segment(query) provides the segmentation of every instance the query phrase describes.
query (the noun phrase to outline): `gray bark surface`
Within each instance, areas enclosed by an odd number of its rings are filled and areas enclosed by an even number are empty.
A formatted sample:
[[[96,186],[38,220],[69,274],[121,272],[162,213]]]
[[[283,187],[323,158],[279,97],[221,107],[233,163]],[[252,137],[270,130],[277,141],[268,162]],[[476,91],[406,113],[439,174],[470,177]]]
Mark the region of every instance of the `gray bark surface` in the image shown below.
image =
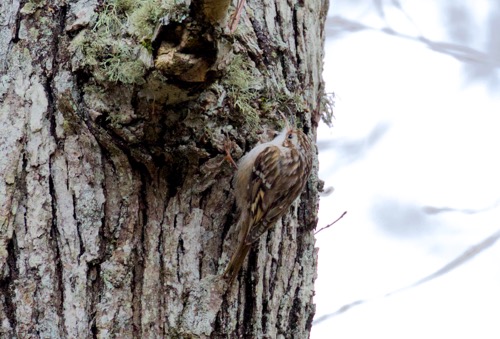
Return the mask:
[[[223,142],[226,137],[233,141],[233,156],[237,159],[265,136],[264,130],[279,128],[281,112],[292,114],[313,140],[323,108],[322,65],[326,0],[287,2],[275,0],[248,1],[237,30],[233,35],[223,29],[234,9],[226,2],[208,1],[185,5],[183,15],[171,11],[164,30],[141,41],[143,27],[133,21],[149,2],[130,0],[129,8],[115,0],[102,5],[93,0],[48,1],[40,0],[0,2],[0,226],[0,337],[30,338],[308,338],[314,313],[313,296],[317,257],[314,234],[317,218],[318,193],[317,164],[305,191],[286,216],[254,246],[238,279],[230,287],[221,277],[237,242],[237,218],[231,181],[234,170],[224,161]],[[171,41],[171,28],[185,32],[177,46]],[[119,35],[100,45],[100,40],[114,29]],[[113,13],[122,21],[118,28],[112,26]],[[131,52],[119,50],[131,45]]]

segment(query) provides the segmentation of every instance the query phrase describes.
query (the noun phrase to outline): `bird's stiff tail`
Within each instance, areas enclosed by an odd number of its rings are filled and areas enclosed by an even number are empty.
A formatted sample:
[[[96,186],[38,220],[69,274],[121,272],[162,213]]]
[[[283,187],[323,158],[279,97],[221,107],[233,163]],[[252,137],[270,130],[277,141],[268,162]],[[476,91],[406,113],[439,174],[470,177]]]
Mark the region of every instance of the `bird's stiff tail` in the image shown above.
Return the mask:
[[[229,263],[224,273],[224,277],[229,279],[229,284],[231,284],[237,276],[239,272],[251,247],[251,244],[247,244],[245,241],[241,241],[238,246]]]

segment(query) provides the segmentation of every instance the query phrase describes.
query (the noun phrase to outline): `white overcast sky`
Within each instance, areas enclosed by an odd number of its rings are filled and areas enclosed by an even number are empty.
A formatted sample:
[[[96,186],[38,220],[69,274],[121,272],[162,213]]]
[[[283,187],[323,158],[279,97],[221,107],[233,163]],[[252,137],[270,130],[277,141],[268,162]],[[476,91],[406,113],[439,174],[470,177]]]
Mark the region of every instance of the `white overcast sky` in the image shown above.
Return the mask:
[[[387,297],[383,295],[415,283],[438,270],[500,229],[500,6],[496,1],[336,0],[331,2],[328,22],[324,74],[327,90],[336,94],[334,128],[320,127],[318,140],[320,147],[320,177],[335,191],[321,200],[318,230],[347,210],[347,215],[336,224],[318,234],[319,268],[316,284],[316,320],[358,300],[363,303],[313,326],[312,339],[333,338],[406,338],[500,338],[500,242],[494,244],[451,272],[418,286]],[[366,29],[346,31],[346,22],[332,19],[339,16]],[[398,34],[385,34],[380,28],[390,28]],[[428,44],[418,40],[419,35],[435,44]]]

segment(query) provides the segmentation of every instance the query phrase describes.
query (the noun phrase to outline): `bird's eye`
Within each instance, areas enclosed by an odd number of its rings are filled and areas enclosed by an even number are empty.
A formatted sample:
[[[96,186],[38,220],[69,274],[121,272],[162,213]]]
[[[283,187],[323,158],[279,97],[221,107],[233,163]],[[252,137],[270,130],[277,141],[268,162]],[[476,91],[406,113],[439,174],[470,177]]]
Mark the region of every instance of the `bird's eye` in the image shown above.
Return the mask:
[[[289,133],[288,135],[288,139],[293,139],[293,133]]]

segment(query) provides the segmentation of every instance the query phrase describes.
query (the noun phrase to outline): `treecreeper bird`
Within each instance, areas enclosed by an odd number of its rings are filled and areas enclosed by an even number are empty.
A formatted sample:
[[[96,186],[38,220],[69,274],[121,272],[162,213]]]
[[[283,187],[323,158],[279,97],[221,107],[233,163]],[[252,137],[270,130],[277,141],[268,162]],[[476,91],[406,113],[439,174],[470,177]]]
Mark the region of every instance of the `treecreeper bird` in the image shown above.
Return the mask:
[[[224,276],[229,279],[230,283],[235,279],[253,243],[282,217],[302,191],[311,173],[313,155],[311,141],[302,130],[292,127],[287,124],[283,131],[271,141],[257,145],[239,160],[234,180],[236,202],[240,213],[238,222],[239,232],[238,245],[225,271]]]

